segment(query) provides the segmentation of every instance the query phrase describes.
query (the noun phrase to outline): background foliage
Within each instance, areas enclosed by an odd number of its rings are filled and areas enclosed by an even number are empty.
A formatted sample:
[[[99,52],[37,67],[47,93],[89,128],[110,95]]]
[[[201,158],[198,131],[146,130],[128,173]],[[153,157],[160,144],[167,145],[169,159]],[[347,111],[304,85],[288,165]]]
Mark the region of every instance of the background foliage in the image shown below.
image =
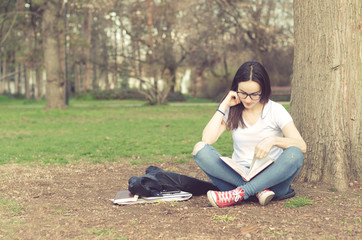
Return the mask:
[[[62,71],[68,70],[58,78],[67,77],[69,90],[72,95],[81,95],[90,90],[135,89],[151,102],[155,102],[157,97],[163,94],[185,91],[194,96],[209,98],[218,100],[230,83],[237,68],[246,60],[258,60],[265,65],[271,76],[273,85],[289,85],[292,72],[293,46],[293,20],[291,0],[242,0],[187,0],[183,1],[163,0],[116,0],[112,1],[100,0],[75,0],[71,1],[55,0],[0,1],[0,53],[1,67],[0,94],[4,93],[38,99],[43,98],[46,90],[46,74],[44,70],[44,50],[48,48],[44,41],[47,32],[42,30],[41,26],[44,21],[44,14],[51,2],[57,5],[58,12],[51,13],[58,18],[56,28]],[[180,85],[183,77],[190,79],[185,86]],[[160,91],[166,89],[165,93]]]

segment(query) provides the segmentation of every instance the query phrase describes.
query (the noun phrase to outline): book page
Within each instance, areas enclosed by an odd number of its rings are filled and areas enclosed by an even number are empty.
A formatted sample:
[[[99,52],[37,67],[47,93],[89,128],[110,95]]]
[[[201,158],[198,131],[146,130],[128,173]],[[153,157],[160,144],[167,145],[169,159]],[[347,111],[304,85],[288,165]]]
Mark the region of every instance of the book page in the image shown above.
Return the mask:
[[[274,160],[270,157],[268,157],[261,159],[254,157],[249,174],[251,175],[255,172],[256,172],[260,171],[260,167],[262,169],[266,167],[264,166],[267,162],[271,161],[273,162]]]
[[[272,158],[268,157],[264,159],[260,159],[254,158],[251,165],[249,170],[248,163],[245,161],[237,161],[233,159],[226,157],[220,156],[219,158],[223,161],[238,173],[245,181],[249,181],[260,172],[275,161]]]
[[[220,156],[219,158],[223,161],[233,169],[240,175],[243,177],[244,177],[248,174],[249,170],[248,162],[244,161],[237,161],[228,157]]]

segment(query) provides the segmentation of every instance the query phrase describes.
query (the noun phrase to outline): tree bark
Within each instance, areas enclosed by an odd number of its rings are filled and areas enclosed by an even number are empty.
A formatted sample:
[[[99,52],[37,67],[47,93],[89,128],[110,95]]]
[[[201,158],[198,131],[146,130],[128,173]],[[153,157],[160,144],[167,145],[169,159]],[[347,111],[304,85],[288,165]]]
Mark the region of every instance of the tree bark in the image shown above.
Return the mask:
[[[15,85],[14,93],[16,94],[20,94],[20,85],[21,73],[21,69],[20,64],[14,63],[16,64],[15,69],[15,73],[16,73],[14,81],[16,82],[14,83]]]
[[[3,93],[3,88],[4,90],[3,86],[4,81],[5,82],[2,77],[1,75],[0,78],[0,95],[4,94]]]
[[[91,78],[92,74],[92,66],[90,57],[91,55],[92,41],[91,37],[92,27],[92,13],[90,9],[86,9],[85,11],[84,18],[83,33],[83,37],[87,44],[83,49],[84,54],[85,68],[85,79],[83,83],[83,91],[86,91],[90,89]]]
[[[148,58],[150,66],[151,78],[153,78],[153,82],[154,82],[152,91],[153,95],[152,99],[150,99],[150,101],[157,104],[158,102],[158,93],[159,95],[158,88],[158,84],[154,56],[155,52],[154,48],[152,32],[153,24],[153,0],[147,0],[147,16],[148,36],[148,44],[150,49]]]
[[[4,60],[0,62],[1,66],[0,67],[1,71],[0,78],[0,95],[4,93],[5,83],[6,82],[5,79],[5,73],[6,75],[5,69],[5,65],[3,64],[7,61],[5,60],[6,58],[4,53],[3,59]]]
[[[44,55],[44,59],[46,74],[46,99],[47,103],[46,105],[46,109],[66,109],[65,98],[65,84],[64,73],[61,66],[60,57],[60,44],[61,44],[59,36],[60,36],[58,27],[61,20],[59,11],[61,4],[58,4],[63,1],[48,0],[44,3],[45,5],[45,9],[43,15],[42,24],[43,38]]]
[[[4,52],[0,52],[1,53],[3,53],[0,55],[4,55],[0,59],[3,59],[2,61],[0,60],[0,65],[1,63],[0,68],[0,95],[4,93],[5,83],[5,68],[2,68],[6,65],[3,65],[6,60],[5,59],[6,59],[5,50]]]
[[[8,93],[11,93],[10,81],[11,80],[6,78],[7,72],[7,57],[5,53],[2,63],[3,78],[2,76],[4,83],[4,88],[5,90],[5,85],[7,85]]]
[[[362,181],[362,163],[361,159],[362,151],[362,78],[361,40],[360,11],[362,5],[360,0],[294,0],[294,25],[295,43],[292,99],[290,108],[296,124],[308,145],[308,149],[303,167],[298,179],[304,181],[319,181],[331,183],[339,190],[346,190],[350,180]]]
[[[43,80],[42,71],[40,67],[38,67],[35,69],[36,87],[36,100],[41,100],[43,96]]]
[[[117,47],[118,43],[117,38],[117,27],[115,27],[114,34],[114,61],[113,78],[113,88],[116,89],[118,88],[118,71],[117,56],[118,52]]]
[[[31,97],[31,92],[32,90],[30,84],[30,71],[28,67],[24,64],[23,65],[23,71],[24,81],[25,95],[26,99],[30,99]]]

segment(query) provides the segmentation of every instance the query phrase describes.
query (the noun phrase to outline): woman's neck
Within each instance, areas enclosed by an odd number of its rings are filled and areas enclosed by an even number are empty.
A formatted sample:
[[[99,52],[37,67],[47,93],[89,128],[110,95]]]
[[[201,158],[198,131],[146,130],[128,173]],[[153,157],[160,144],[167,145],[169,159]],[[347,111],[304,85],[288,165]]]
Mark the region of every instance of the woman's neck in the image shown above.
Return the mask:
[[[245,109],[242,111],[248,114],[261,114],[262,111],[264,107],[264,104],[260,102],[257,103],[259,104],[256,104],[253,108],[249,109]]]

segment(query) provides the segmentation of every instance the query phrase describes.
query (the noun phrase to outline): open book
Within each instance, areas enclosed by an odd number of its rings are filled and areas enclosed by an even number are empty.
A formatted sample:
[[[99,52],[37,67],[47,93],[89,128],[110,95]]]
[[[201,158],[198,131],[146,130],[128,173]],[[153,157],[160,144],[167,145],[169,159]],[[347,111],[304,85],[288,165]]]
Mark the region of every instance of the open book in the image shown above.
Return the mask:
[[[249,181],[274,162],[275,160],[269,157],[261,159],[254,157],[251,164],[250,168],[247,167],[241,164],[237,164],[236,160],[226,157],[220,156],[222,157],[218,157],[238,173],[245,181]]]

